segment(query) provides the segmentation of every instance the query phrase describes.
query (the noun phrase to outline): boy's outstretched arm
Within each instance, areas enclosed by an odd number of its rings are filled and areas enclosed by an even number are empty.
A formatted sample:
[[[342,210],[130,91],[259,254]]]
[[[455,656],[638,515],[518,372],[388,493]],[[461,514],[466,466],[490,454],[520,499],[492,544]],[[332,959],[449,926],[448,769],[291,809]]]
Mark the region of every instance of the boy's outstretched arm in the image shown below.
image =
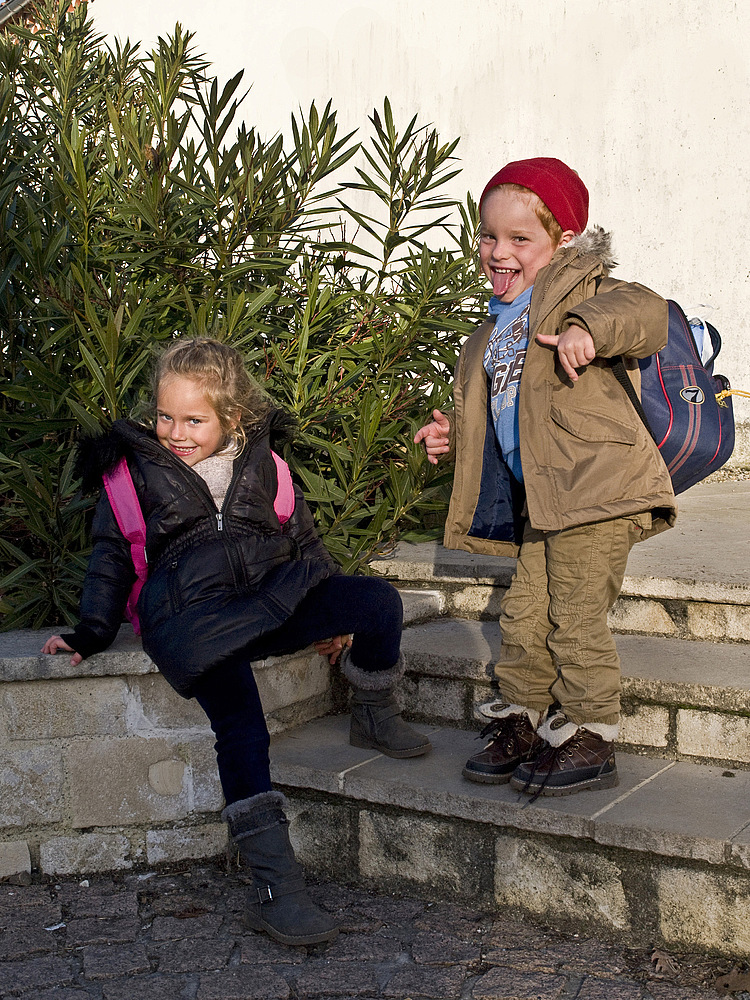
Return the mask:
[[[419,429],[414,438],[414,444],[423,443],[429,461],[433,464],[437,464],[440,458],[450,451],[450,421],[440,410],[436,409],[432,412],[433,420]]]
[[[577,325],[589,331],[593,339],[597,357],[608,358],[623,354],[633,358],[643,358],[662,349],[667,341],[668,325],[668,305],[664,298],[642,285],[605,278],[602,282],[598,293],[568,310],[561,325]]]
[[[594,360],[596,353],[593,338],[588,331],[577,325],[571,324],[561,334],[549,335],[539,334],[536,338],[539,343],[555,348],[562,367],[571,380],[575,382],[579,377],[576,369],[584,367]]]

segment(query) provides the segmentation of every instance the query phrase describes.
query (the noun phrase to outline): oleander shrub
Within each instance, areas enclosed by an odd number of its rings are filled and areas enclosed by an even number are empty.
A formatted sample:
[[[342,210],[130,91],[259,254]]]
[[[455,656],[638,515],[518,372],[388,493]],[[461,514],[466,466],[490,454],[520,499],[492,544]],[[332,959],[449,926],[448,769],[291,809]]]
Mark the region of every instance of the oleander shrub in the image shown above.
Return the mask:
[[[415,119],[398,128],[387,99],[359,133],[341,131],[332,105],[292,114],[289,134],[266,138],[249,125],[241,72],[222,86],[180,25],[146,54],[130,41],[109,43],[95,31],[84,4],[73,9],[58,0],[39,0],[35,30],[17,26],[0,35],[0,434],[0,612],[4,629],[73,621],[88,552],[87,525],[95,498],[82,495],[73,473],[74,442],[81,430],[95,434],[132,410],[144,393],[149,362],[161,343],[179,334],[217,336],[242,349],[273,396],[299,418],[299,436],[287,458],[308,496],[325,543],[346,569],[367,571],[367,561],[400,538],[426,538],[443,519],[451,471],[429,465],[411,440],[431,408],[446,403],[459,341],[475,324],[481,291],[473,253],[478,213],[472,200],[460,204],[442,193],[457,172],[455,145]]]

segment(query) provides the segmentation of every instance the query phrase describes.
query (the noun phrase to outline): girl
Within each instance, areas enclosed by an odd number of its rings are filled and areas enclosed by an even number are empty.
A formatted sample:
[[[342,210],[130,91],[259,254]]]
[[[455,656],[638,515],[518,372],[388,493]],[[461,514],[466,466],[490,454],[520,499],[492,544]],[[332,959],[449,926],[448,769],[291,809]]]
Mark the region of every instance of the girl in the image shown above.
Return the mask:
[[[286,944],[309,944],[332,940],[339,929],[309,898],[288,837],[283,794],[270,790],[269,736],[251,666],[252,661],[303,649],[311,643],[334,664],[338,659],[353,688],[350,743],[397,757],[418,756],[430,750],[430,742],[402,721],[392,689],[403,669],[400,644],[403,611],[397,590],[379,578],[345,576],[317,537],[309,509],[297,487],[294,513],[282,527],[274,510],[278,476],[271,448],[290,436],[290,421],[247,374],[240,353],[215,339],[181,339],[170,344],[157,363],[152,384],[153,429],[119,419],[106,437],[83,440],[79,446],[79,468],[85,489],[101,485],[101,476],[125,455],[146,522],[149,575],[137,602],[144,649],[179,694],[199,700],[216,736],[215,749],[231,835],[252,875],[253,892],[247,914],[248,925]],[[71,651],[73,664],[108,647],[117,634],[135,576],[129,546],[118,527],[104,489],[93,520],[93,548],[81,599],[81,620],[72,633],[49,638],[42,652]]]

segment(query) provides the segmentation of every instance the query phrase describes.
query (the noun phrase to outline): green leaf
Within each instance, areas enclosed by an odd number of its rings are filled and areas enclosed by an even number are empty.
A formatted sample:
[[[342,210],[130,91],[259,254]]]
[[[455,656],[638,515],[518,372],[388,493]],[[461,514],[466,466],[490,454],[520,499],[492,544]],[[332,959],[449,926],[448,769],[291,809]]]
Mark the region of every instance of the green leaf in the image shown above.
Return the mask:
[[[451,469],[432,467],[410,439],[434,407],[447,404],[455,359],[463,338],[478,320],[485,294],[475,258],[479,212],[471,197],[461,204],[447,194],[458,172],[457,139],[445,140],[415,116],[400,123],[387,96],[360,132],[341,132],[332,103],[293,113],[289,130],[265,137],[251,124],[242,72],[221,83],[180,25],[144,53],[136,43],[109,41],[96,32],[85,8],[39,0],[40,31],[15,28],[0,39],[0,217],[4,238],[0,243],[0,541],[3,627],[34,627],[53,621],[73,621],[89,548],[86,523],[92,500],[80,496],[73,469],[77,434],[98,434],[119,416],[140,411],[150,397],[149,370],[158,347],[181,335],[219,337],[242,350],[252,374],[299,419],[300,433],[287,455],[331,552],[351,571],[367,571],[367,560],[403,535],[439,530],[450,489]]]

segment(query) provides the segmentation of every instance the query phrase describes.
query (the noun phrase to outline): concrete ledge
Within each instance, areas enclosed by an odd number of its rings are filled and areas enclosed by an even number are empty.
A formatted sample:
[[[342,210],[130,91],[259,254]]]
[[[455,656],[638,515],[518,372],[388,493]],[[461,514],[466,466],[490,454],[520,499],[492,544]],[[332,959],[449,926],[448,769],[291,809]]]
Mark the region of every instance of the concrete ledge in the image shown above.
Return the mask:
[[[61,652],[53,656],[41,654],[41,648],[47,638],[56,631],[66,631],[66,626],[54,625],[38,630],[17,630],[0,633],[0,682],[52,680],[113,676],[135,676],[159,673],[156,666],[143,651],[140,638],[135,635],[130,625],[123,624],[114,643],[103,653],[92,656],[74,667],[70,665],[70,657]],[[439,591],[419,588],[401,588],[400,593],[404,609],[404,624],[422,621],[442,614],[445,609],[444,599]],[[264,661],[270,666],[289,659],[289,656]]]
[[[331,716],[274,738],[272,750],[272,777],[278,784],[343,795],[349,799],[529,832],[572,837],[682,861],[697,860],[750,873],[750,774],[740,772],[725,778],[721,768],[642,757],[618,751],[617,757],[620,785],[613,789],[561,797],[543,797],[531,805],[527,796],[520,796],[507,785],[493,786],[470,783],[461,776],[462,764],[481,746],[474,731],[418,726],[429,735],[435,751],[423,757],[398,762],[372,751],[354,749],[348,745],[348,716]],[[700,809],[687,806],[700,803]]]
[[[615,640],[622,662],[624,684],[656,697],[661,687],[668,692],[667,697],[678,697],[702,707],[722,707],[750,713],[750,645],[712,642],[697,643],[686,640],[628,635],[618,635]],[[497,623],[455,619],[443,619],[405,628],[403,642],[410,670],[422,669],[438,676],[489,681],[501,646],[500,632]]]
[[[140,862],[173,861],[213,855],[224,849],[226,835],[217,815],[223,806],[210,727],[199,705],[176,695],[146,656],[127,625],[111,649],[72,668],[69,655],[43,656],[38,652],[50,631],[6,633],[0,637],[0,760],[0,878],[12,877],[36,867],[51,875],[127,869]],[[312,649],[291,656],[275,658],[254,665],[270,731],[275,733],[328,713],[334,708],[331,667]],[[433,607],[431,597],[422,597],[420,605]]]
[[[750,585],[725,584],[713,581],[630,575],[625,578],[622,591],[609,616],[610,626],[614,632],[681,637],[689,639],[750,642]],[[494,560],[490,557],[447,551],[433,542],[407,548],[422,550],[415,554],[403,546],[396,551],[404,557],[380,562],[374,568],[397,582],[399,586],[421,584],[434,586],[442,604],[441,613],[457,617],[496,620],[500,614],[502,598],[511,580],[514,564],[513,560]]]
[[[341,864],[382,891],[411,889],[434,899],[466,898],[484,906],[511,906],[567,928],[603,932],[636,946],[660,942],[666,947],[721,951],[734,957],[750,955],[750,926],[745,919],[750,901],[750,773],[726,777],[720,768],[653,760],[618,752],[619,788],[561,798],[543,798],[532,804],[506,786],[474,785],[460,777],[461,765],[478,748],[472,732],[425,727],[435,748],[427,757],[399,761],[347,746],[347,719],[332,716],[276,738],[272,746],[273,776],[292,797],[297,823],[291,827],[303,860],[320,872],[340,871]],[[679,912],[691,917],[681,922]]]
[[[65,626],[53,626],[40,630],[18,630],[0,633],[0,674],[4,682],[54,680],[84,677],[94,677],[127,675],[133,676],[158,672],[157,668],[143,651],[139,638],[134,635],[131,626],[123,625],[115,642],[106,652],[91,657],[74,667],[70,663],[70,656],[60,652],[53,656],[41,654],[41,647],[49,636],[57,631],[65,631]]]
[[[505,586],[509,584],[515,568],[515,559],[473,554],[459,550],[446,549],[437,541],[416,544],[399,543],[390,557],[372,560],[371,568],[379,574],[403,581],[433,581]]]
[[[227,843],[223,824],[216,822],[223,803],[213,747],[214,737],[197,702],[179,697],[162,678],[128,625],[122,628],[112,648],[72,668],[69,654],[41,655],[40,648],[53,629],[0,633],[0,863],[0,879],[23,873],[34,865],[50,875],[126,869],[140,862],[178,861],[220,853]],[[296,654],[255,663],[254,669],[270,732],[276,734],[333,711],[338,673],[311,648]],[[442,613],[442,597],[432,590],[403,593],[406,621],[419,621]]]

